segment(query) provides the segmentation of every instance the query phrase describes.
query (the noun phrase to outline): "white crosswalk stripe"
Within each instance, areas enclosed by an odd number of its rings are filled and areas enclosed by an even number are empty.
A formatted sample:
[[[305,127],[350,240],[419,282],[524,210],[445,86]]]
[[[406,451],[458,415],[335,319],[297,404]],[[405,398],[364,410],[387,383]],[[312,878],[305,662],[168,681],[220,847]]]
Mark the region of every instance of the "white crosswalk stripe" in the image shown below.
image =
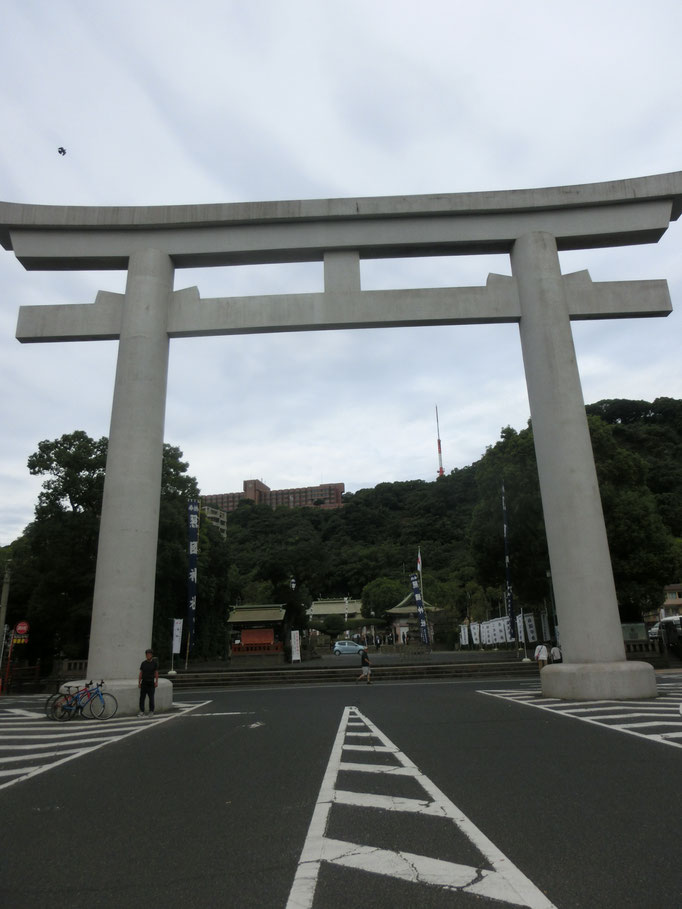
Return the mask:
[[[62,722],[48,720],[42,708],[46,699],[44,695],[23,696],[19,702],[22,706],[5,707],[0,701],[0,789],[10,786],[93,751],[148,729],[203,705],[199,704],[174,704],[174,712],[151,718],[119,717],[103,721],[77,718]]]
[[[504,904],[531,909],[554,909],[553,904],[447,797],[439,788],[366,717],[355,707],[345,707],[324,777],[286,909],[312,909],[322,864],[363,871],[409,883],[415,887],[414,905],[419,905],[419,887],[438,888],[442,891],[478,897],[480,907]],[[330,835],[334,811],[337,805],[385,814],[399,820],[399,831],[403,831],[407,843],[412,817],[417,814],[451,823],[467,838],[466,854],[461,862],[448,860],[438,855],[416,854],[408,849],[388,849],[375,842],[353,842]],[[373,791],[373,780],[391,778],[412,780],[423,793],[422,799]],[[366,763],[345,760],[346,752],[360,748],[382,762]],[[353,742],[360,730],[363,738],[370,738],[375,744],[359,746]],[[353,775],[352,789],[344,789],[339,774]],[[363,894],[363,902],[371,906],[371,890],[366,885]],[[476,855],[476,865],[469,864],[472,853]]]
[[[480,690],[480,694],[496,697],[569,717],[675,747],[682,747],[682,678],[678,680],[658,680],[658,697],[651,699],[620,701],[607,699],[590,701],[570,701],[543,697],[540,685],[534,684],[504,688]]]

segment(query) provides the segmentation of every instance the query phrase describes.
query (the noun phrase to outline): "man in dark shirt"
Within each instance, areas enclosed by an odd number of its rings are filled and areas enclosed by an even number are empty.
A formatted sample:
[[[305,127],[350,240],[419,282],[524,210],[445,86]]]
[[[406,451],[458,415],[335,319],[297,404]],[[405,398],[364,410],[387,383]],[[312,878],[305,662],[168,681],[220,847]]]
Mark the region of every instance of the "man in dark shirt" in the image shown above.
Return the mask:
[[[158,661],[153,656],[153,651],[149,648],[145,653],[145,660],[141,663],[138,680],[138,686],[140,690],[139,711],[138,716],[144,716],[145,697],[149,697],[149,715],[154,716],[155,700],[155,690],[158,685]]]
[[[366,680],[367,684],[371,684],[370,675],[371,677],[371,665],[367,651],[364,649],[360,651],[361,666],[362,670],[360,676],[356,679],[356,683],[362,680]]]

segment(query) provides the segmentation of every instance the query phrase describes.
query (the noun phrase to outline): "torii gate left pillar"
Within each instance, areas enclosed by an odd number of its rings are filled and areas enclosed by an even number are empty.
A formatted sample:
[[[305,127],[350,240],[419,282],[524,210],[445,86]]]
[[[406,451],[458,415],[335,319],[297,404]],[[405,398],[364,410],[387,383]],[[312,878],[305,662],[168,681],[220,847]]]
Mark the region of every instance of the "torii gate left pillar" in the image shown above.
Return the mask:
[[[151,646],[169,347],[167,330],[169,306],[173,290],[174,267],[168,255],[156,249],[141,249],[130,255],[126,290],[122,300],[119,345],[103,498],[87,674],[108,680],[129,678],[131,670],[144,659],[144,650]],[[163,687],[156,693],[160,708],[166,707]]]
[[[346,328],[515,322],[520,328],[556,603],[566,663],[542,671],[543,692],[556,698],[647,697],[655,694],[655,677],[648,663],[626,663],[604,525],[569,322],[574,319],[667,315],[671,308],[666,281],[592,282],[587,272],[561,276],[557,253],[567,249],[656,242],[682,210],[682,173],[608,183],[525,191],[368,199],[351,199],[157,208],[78,208],[0,204],[0,240],[28,269],[128,269],[125,295],[99,292],[95,304],[21,307],[16,337],[23,341],[120,339],[101,525],[88,675],[107,678],[128,713],[134,709],[137,667],[151,634],[169,337]],[[173,268],[199,265],[324,261],[324,293],[202,300],[196,288],[173,292]],[[486,287],[361,291],[360,258],[507,253],[511,257],[513,277],[490,276]],[[170,704],[170,683],[159,705]]]

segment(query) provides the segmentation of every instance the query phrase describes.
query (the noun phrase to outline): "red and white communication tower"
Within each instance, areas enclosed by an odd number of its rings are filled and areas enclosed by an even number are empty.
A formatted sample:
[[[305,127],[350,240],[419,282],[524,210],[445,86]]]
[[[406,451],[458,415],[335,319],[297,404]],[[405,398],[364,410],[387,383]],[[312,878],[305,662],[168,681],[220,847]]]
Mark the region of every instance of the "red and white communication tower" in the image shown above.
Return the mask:
[[[442,461],[442,457],[441,444],[439,424],[438,413],[438,409],[436,405],[437,440],[438,458],[439,465],[438,470],[438,476],[440,477],[444,475],[444,471]]]

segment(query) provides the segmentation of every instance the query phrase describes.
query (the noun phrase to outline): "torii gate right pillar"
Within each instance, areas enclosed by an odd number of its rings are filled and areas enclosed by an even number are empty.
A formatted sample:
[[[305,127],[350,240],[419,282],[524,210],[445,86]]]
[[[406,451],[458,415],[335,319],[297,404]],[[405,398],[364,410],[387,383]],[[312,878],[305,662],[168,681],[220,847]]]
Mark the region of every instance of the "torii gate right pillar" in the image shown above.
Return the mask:
[[[562,279],[555,237],[539,230],[516,239],[511,254],[512,270],[518,286],[521,314],[519,325],[558,622],[565,663],[546,666],[541,675],[544,696],[574,699],[609,698],[619,699],[656,697],[654,669],[647,663],[626,661],[612,570],[593,455],[571,329],[565,283]]]

